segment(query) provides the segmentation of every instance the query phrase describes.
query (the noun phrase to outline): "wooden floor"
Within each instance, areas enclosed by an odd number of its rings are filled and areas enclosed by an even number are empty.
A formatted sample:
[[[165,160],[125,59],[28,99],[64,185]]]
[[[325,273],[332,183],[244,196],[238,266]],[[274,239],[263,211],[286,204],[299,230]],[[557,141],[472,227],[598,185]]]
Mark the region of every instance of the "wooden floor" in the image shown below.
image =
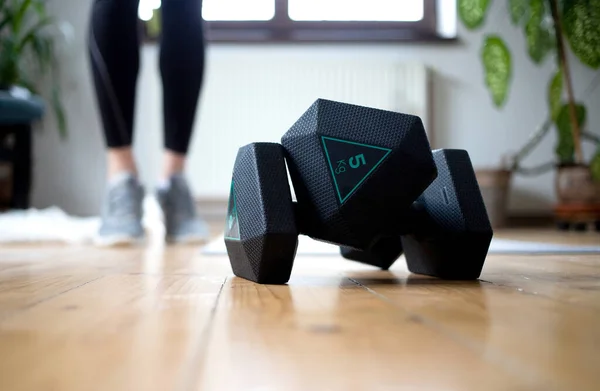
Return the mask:
[[[154,242],[145,247],[129,249],[101,249],[73,246],[14,246],[0,248],[0,391],[93,390],[117,391],[176,390],[372,390],[600,390],[600,256],[489,256],[480,281],[468,283],[440,281],[408,274],[402,259],[387,273],[334,258],[297,258],[292,280],[287,286],[261,286],[233,277],[226,257],[201,257],[196,247],[166,247]],[[561,242],[600,243],[600,234],[566,234],[513,231],[498,233],[500,237],[524,237]]]

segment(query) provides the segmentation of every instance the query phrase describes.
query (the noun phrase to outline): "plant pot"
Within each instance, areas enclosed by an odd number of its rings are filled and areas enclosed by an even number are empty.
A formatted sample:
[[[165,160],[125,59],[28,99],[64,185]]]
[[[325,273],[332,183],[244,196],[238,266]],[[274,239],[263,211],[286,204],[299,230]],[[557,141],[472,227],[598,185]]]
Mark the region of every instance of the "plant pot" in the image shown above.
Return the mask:
[[[555,188],[559,204],[589,204],[600,203],[600,183],[593,180],[589,166],[585,165],[564,165],[558,167],[556,177]]]
[[[512,171],[503,169],[480,169],[476,171],[476,176],[492,228],[502,228],[508,225],[507,209]]]
[[[596,230],[600,231],[600,182],[595,182],[592,177],[590,167],[585,165],[564,165],[557,168],[556,180],[555,185],[558,202],[554,209],[554,216],[558,228],[562,230],[573,229],[577,231],[586,231],[590,225],[594,226]]]

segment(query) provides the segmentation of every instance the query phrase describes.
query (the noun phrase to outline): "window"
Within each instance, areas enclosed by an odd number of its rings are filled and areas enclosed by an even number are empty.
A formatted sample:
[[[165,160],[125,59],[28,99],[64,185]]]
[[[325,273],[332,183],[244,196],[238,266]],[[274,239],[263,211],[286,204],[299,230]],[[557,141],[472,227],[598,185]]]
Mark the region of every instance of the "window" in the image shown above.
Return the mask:
[[[208,39],[212,41],[231,42],[281,42],[292,41],[296,42],[383,41],[420,41],[441,39],[437,33],[437,0],[203,0],[202,15],[208,26]],[[146,22],[146,31],[150,38],[156,37],[159,33],[154,11],[160,7],[161,0],[140,0],[140,19]],[[446,2],[450,0],[440,0]]]
[[[203,0],[203,18],[208,21],[265,21],[272,20],[275,16],[275,0]]]
[[[368,1],[368,7],[366,1],[354,0],[288,0],[288,7],[290,19],[297,21],[408,21],[415,22],[423,19],[423,1],[405,0],[374,0]]]

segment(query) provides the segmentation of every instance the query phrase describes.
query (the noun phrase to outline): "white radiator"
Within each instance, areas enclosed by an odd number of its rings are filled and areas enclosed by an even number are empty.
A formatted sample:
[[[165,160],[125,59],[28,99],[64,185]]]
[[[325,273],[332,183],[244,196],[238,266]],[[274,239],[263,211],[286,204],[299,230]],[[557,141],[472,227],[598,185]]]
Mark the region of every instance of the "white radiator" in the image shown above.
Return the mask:
[[[322,98],[414,114],[421,117],[431,138],[429,71],[424,65],[402,62],[383,56],[371,56],[344,58],[314,55],[303,56],[296,53],[290,55],[269,53],[244,49],[244,55],[231,51],[209,53],[206,71],[205,86],[201,99],[195,133],[190,153],[190,177],[197,196],[201,198],[222,198],[228,196],[231,172],[239,146],[255,141],[278,142],[282,135],[317,98]],[[156,78],[140,95],[144,105],[159,108],[160,99],[158,82]],[[138,116],[138,129],[145,126],[158,127],[152,133],[161,135],[162,118],[153,110],[145,115]],[[139,154],[146,154],[146,147],[138,147]],[[148,165],[156,164],[161,160],[152,158]],[[148,75],[155,71],[153,67],[143,72]],[[154,53],[152,58],[145,57],[149,61],[155,61]]]

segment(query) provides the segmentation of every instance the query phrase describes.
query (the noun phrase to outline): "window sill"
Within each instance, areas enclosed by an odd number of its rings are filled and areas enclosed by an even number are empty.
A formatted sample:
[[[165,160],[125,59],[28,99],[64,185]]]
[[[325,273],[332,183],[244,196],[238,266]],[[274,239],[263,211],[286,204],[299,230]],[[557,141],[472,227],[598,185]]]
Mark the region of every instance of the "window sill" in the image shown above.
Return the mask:
[[[457,43],[459,38],[453,37],[445,37],[435,34],[412,30],[388,30],[384,29],[372,30],[357,29],[341,30],[334,30],[314,28],[310,29],[297,29],[285,31],[279,31],[255,29],[214,29],[207,31],[207,41],[218,43],[254,43],[258,44],[285,43],[417,43],[422,44],[427,43],[436,44]]]
[[[395,43],[408,44],[412,43],[421,44],[448,44],[460,42],[457,37],[444,37],[429,30],[415,29],[405,29],[380,27],[376,28],[351,28],[319,27],[281,28],[249,26],[219,23],[215,25],[208,23],[206,30],[206,40],[211,43],[254,44],[291,44],[314,43],[336,44],[357,43]],[[142,25],[142,31],[145,43],[152,43],[158,40],[146,34]]]

